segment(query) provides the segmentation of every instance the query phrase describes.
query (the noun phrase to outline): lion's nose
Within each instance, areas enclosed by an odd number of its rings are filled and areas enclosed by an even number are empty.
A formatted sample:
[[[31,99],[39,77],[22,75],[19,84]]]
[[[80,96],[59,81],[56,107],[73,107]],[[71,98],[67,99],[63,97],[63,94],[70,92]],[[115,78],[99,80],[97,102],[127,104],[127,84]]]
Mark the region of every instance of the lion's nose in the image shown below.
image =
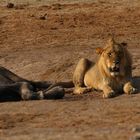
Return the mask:
[[[117,60],[112,62],[116,65],[119,64],[119,61]]]

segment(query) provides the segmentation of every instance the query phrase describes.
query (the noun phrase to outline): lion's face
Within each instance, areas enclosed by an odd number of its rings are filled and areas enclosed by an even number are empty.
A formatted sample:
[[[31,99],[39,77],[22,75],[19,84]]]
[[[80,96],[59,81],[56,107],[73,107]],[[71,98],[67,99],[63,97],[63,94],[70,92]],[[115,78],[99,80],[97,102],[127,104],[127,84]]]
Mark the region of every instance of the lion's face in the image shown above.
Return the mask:
[[[123,58],[124,57],[123,50],[122,46],[119,44],[113,43],[115,44],[111,44],[113,45],[107,47],[104,51],[103,54],[102,54],[105,59],[106,62],[105,62],[108,69],[108,72],[109,70],[111,76],[116,76],[120,75],[120,70]]]
[[[112,40],[110,40],[107,44],[105,48],[102,48],[102,51],[100,50],[102,61],[104,61],[104,67],[106,71],[110,76],[115,77],[116,77],[122,74],[122,71],[124,71],[123,67],[124,61],[123,61],[125,56],[124,51],[124,45],[127,45],[124,43],[120,43],[120,44],[115,42]]]

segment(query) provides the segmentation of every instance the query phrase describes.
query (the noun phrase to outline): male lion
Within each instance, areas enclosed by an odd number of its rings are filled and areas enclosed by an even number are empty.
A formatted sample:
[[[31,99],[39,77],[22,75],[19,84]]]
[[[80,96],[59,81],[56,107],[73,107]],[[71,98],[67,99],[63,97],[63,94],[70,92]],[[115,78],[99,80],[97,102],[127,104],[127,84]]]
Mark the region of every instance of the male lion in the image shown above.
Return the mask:
[[[117,93],[122,92],[124,92],[128,94],[132,94],[136,92],[136,89],[133,87],[132,82],[132,62],[131,57],[126,47],[128,45],[125,43],[119,43],[115,42],[113,38],[108,40],[108,42],[104,48],[96,48],[96,51],[100,56],[98,60],[95,64],[90,61],[87,59],[82,58],[79,62],[75,70],[73,77],[73,82],[75,86],[74,93],[79,94],[86,92],[92,89],[102,90],[103,92],[103,97],[106,98],[114,97]]]
[[[60,86],[52,86],[53,84],[53,82],[41,81],[36,81],[38,82],[32,81],[30,81],[22,78],[18,76],[12,72],[7,69],[3,67],[0,67],[0,101],[6,101],[29,100],[46,99],[58,99],[63,98],[63,97],[65,93],[64,89]]]

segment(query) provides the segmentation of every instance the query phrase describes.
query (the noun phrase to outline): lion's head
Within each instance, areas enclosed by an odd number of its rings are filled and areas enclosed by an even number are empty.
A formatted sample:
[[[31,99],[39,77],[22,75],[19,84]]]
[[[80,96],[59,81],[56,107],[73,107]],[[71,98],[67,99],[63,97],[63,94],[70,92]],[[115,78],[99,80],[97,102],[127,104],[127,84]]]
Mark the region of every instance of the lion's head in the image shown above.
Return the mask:
[[[101,55],[100,56],[99,62],[101,66],[102,66],[105,73],[112,77],[125,76],[128,70],[129,71],[131,68],[131,57],[129,55],[127,50],[126,49],[127,43],[119,43],[115,42],[113,38],[110,38],[108,42],[104,48],[96,48],[96,52]]]

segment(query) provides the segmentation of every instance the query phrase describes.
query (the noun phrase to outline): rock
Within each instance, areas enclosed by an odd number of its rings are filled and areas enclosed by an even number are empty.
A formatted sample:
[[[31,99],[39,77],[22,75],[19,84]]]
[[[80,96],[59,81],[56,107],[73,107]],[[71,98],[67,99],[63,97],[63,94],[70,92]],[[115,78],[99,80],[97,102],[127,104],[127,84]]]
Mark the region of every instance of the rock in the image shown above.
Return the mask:
[[[133,137],[132,140],[140,140],[140,135],[137,135]]]
[[[135,132],[140,132],[140,126],[138,127],[136,127],[132,128],[132,131]]]
[[[12,3],[8,3],[7,6],[7,8],[13,8],[14,6],[14,4]]]
[[[43,14],[45,15],[41,15],[39,18],[39,19],[44,20],[46,20],[47,16],[47,14]]]

